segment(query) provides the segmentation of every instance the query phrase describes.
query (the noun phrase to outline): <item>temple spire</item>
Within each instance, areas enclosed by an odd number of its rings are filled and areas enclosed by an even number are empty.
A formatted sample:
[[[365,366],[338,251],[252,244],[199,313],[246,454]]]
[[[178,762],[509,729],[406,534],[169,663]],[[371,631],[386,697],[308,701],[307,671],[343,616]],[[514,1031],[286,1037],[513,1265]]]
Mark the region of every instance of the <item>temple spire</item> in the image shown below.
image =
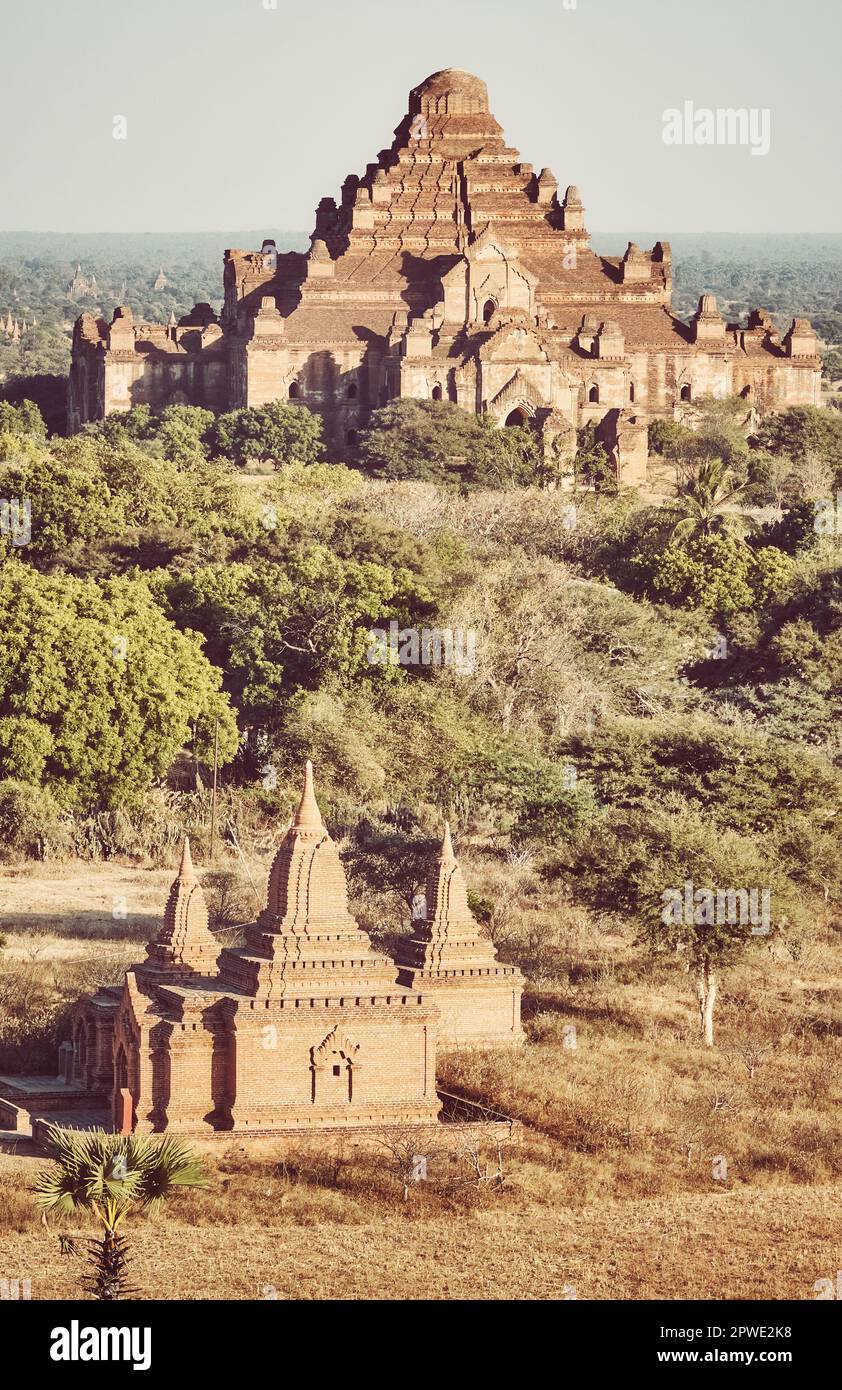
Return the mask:
[[[342,998],[347,995],[376,997],[379,992],[388,997],[395,985],[395,966],[373,950],[371,941],[349,911],[347,883],[339,852],[323,821],[314,793],[312,764],[307,761],[300,802],[274,858],[269,875],[266,908],[247,930],[245,946],[223,950],[221,958],[221,986],[264,998]]]
[[[305,776],[303,790],[293,822],[293,828],[301,830],[322,831],[324,826],[314,792],[313,771],[312,762],[308,759],[305,765]]]
[[[442,862],[449,863],[456,863],[455,855],[453,850],[449,820],[446,819],[444,823],[444,833],[440,858]]]
[[[189,839],[185,836],[178,874],[171,886],[161,929],[147,947],[146,960],[141,969],[167,972],[211,974],[219,951],[219,946],[210,929],[206,901],[192,862]]]
[[[195,872],[192,861],[190,846],[189,837],[185,835],[181,862],[179,872],[179,878],[183,879],[187,877],[195,878]]]
[[[441,849],[428,865],[424,918],[413,920],[411,934],[401,938],[396,954],[399,985],[432,994],[442,1011],[440,1039],[449,1042],[493,1043],[522,1041],[519,1004],[524,980],[518,968],[498,961],[492,940],[483,930],[471,911],[465,879],[453,850],[449,821],[445,821]]]

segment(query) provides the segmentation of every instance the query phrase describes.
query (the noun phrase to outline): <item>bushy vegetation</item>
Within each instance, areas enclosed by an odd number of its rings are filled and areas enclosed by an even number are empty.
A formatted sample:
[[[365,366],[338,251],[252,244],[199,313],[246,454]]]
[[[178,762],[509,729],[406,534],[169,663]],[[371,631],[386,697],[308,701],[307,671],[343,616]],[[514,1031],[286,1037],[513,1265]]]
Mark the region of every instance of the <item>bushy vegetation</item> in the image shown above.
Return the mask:
[[[839,1183],[839,1157],[842,607],[838,536],[816,529],[817,503],[838,478],[833,428],[794,411],[750,442],[741,406],[700,403],[693,425],[653,426],[654,469],[669,480],[646,495],[606,493],[593,438],[584,432],[569,489],[531,469],[505,471],[511,439],[453,419],[450,407],[380,418],[354,464],[325,462],[315,421],[297,406],[231,420],[248,467],[264,457],[265,476],[246,475],[219,447],[221,422],[196,410],[132,411],[70,440],[49,439],[31,408],[0,413],[4,496],[30,499],[30,541],[5,533],[0,568],[0,828],[7,909],[0,920],[0,1069],[50,1072],[75,997],[117,979],[150,933],[184,832],[189,832],[221,945],[253,916],[307,756],[315,759],[319,800],[344,855],[354,914],[380,948],[394,952],[448,815],[476,914],[502,959],[525,970],[525,1049],[442,1054],[437,1079],[452,1103],[478,1105],[472,1130],[424,1140],[428,1178],[413,1180],[417,1136],[392,1128],[353,1145],[321,1140],[246,1153],[234,1143],[208,1160],[208,1186],[173,1196],[166,1229],[139,1210],[132,1218],[132,1284],[154,1296],[167,1250],[179,1292],[271,1297],[296,1287],[278,1252],[301,1268],[301,1241],[372,1252],[370,1292],[419,1227],[453,1282],[471,1244],[471,1287],[534,1294],[536,1264],[522,1261],[523,1231],[585,1297],[645,1293],[746,1296],[746,1279],[771,1279],[757,1231],[775,1220],[783,1265],[773,1277],[776,1297],[802,1296],[822,1273],[809,1233],[827,1220],[823,1183]],[[77,1262],[50,1269],[23,1176],[3,1170],[1,1223],[25,1248],[40,1291],[72,1294]],[[664,901],[686,905],[688,891],[755,889],[769,894],[769,927],[669,912]],[[15,908],[28,891],[26,859],[43,860],[57,910],[34,930]],[[717,1239],[724,1196],[756,1263],[736,1277]],[[471,635],[471,661],[422,660],[422,631]],[[221,778],[217,862],[210,868],[209,766],[217,733]],[[113,1291],[123,1255],[99,1237],[94,1292]],[[258,1251],[259,1284],[228,1256],[234,1223],[241,1251]],[[252,428],[300,424],[261,455]],[[89,907],[69,913],[62,874],[87,890]],[[342,1293],[334,1261],[324,1259],[315,1289]],[[92,1215],[76,1212],[80,1243],[97,1237]],[[581,1269],[582,1208],[589,1217],[588,1276]],[[643,1275],[657,1210],[665,1230]],[[132,903],[127,918],[110,912],[118,891]],[[496,1115],[520,1125],[516,1144]]]
[[[423,877],[423,858],[446,813],[492,864],[509,853],[529,859],[536,888],[554,882],[592,912],[620,916],[654,947],[703,968],[691,942],[664,931],[658,893],[688,881],[771,889],[775,931],[794,942],[814,912],[836,912],[840,893],[838,818],[842,756],[838,727],[842,619],[837,538],[816,529],[816,480],[838,477],[837,428],[825,411],[789,411],[752,436],[741,402],[696,402],[690,424],[654,424],[651,444],[673,481],[658,494],[606,496],[583,463],[564,490],[543,475],[529,430],[495,430],[444,402],[398,402],[376,413],[351,467],[322,461],[319,421],[302,407],[281,404],[218,418],[186,406],[114,416],[70,440],[48,440],[36,410],[5,408],[0,418],[5,495],[30,501],[29,544],[5,534],[0,606],[6,639],[0,670],[0,819],[7,825],[6,850],[46,857],[71,849],[169,857],[180,827],[206,827],[203,788],[215,741],[227,799],[226,824],[260,837],[290,805],[304,756],[317,763],[319,794],[345,846],[361,908],[384,943],[405,928],[406,908]],[[176,769],[186,788],[174,813],[143,815]],[[242,462],[272,461],[266,477],[241,478],[226,451]],[[491,897],[478,885],[477,908],[489,919]],[[593,453],[593,439],[581,438],[580,462]],[[720,961],[739,956],[723,938]]]

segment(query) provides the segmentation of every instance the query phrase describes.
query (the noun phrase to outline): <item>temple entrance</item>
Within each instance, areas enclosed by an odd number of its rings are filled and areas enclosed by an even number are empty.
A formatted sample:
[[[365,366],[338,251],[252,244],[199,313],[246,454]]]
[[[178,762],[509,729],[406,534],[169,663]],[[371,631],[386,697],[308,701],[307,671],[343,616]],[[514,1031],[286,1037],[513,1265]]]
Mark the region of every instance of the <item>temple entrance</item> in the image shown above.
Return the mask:
[[[505,426],[524,426],[530,423],[529,416],[520,406],[511,411],[505,420]]]

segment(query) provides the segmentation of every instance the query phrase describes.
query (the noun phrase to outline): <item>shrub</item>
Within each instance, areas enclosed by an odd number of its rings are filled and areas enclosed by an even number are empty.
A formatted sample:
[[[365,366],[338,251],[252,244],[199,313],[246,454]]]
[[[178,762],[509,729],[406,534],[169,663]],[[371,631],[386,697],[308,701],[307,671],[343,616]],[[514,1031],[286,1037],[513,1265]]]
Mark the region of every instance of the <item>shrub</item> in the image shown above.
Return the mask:
[[[4,855],[12,855],[42,860],[56,857],[68,852],[71,844],[71,828],[69,820],[63,816],[50,791],[10,778],[0,781],[0,843]]]

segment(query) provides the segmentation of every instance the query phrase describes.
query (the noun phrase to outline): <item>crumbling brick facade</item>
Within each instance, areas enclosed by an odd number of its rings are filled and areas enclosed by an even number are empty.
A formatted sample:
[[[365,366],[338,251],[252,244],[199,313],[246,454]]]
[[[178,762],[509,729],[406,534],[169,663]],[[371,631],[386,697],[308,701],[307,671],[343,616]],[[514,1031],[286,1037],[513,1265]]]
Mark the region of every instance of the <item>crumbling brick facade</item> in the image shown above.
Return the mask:
[[[669,243],[659,242],[646,252],[630,242],[622,258],[599,256],[591,249],[579,190],[571,185],[561,197],[555,175],[523,162],[490,112],[485,83],[463,71],[450,69],[434,74],[413,90],[392,144],[360,176],[348,174],[339,199],[321,199],[308,253],[279,254],[271,241],[259,251],[228,250],[224,262],[224,306],[218,321],[206,304],[170,326],[135,323],[128,309],[118,309],[111,324],[84,314],[75,325],[69,392],[70,428],[142,402],[157,408],[180,401],[219,410],[280,400],[299,402],[323,414],[327,441],[338,456],[352,449],[372,410],[397,397],[447,400],[501,423],[531,423],[540,433],[547,453],[564,458],[573,452],[577,428],[599,421],[622,482],[640,482],[638,441],[623,424],[679,415],[689,402],[705,395],[741,397],[760,415],[795,405],[820,405],[821,364],[815,332],[801,318],[781,337],[765,310],[753,310],[746,325],[725,323],[707,294],[689,325],[671,311],[672,269]]]
[[[429,872],[426,921],[416,926],[397,964],[379,953],[349,912],[345,876],[337,848],[322,822],[308,762],[301,802],[271,867],[265,911],[247,929],[243,947],[220,949],[209,927],[206,904],[186,842],[179,872],[171,888],[161,929],[147,947],[145,959],[127,971],[124,983],[78,1001],[72,1021],[72,1049],[65,1048],[66,1091],[53,1084],[46,1096],[36,1090],[41,1109],[107,1106],[114,1129],[195,1134],[231,1131],[241,1134],[431,1123],[437,1118],[436,1055],[438,1044],[494,1046],[521,1042],[520,1005],[523,977],[515,967],[501,965],[469,911],[465,885],[447,830],[442,850]],[[27,1079],[3,1078],[3,1095],[8,1106],[25,1105]]]
[[[414,922],[412,935],[402,942],[396,958],[399,969],[398,982],[434,997],[441,1011],[440,1042],[448,1046],[517,1044],[523,1041],[521,1018],[522,974],[516,967],[498,962],[491,940],[483,934],[469,907],[466,884],[453,850],[448,824],[439,856],[431,867],[427,880],[423,918]]]

